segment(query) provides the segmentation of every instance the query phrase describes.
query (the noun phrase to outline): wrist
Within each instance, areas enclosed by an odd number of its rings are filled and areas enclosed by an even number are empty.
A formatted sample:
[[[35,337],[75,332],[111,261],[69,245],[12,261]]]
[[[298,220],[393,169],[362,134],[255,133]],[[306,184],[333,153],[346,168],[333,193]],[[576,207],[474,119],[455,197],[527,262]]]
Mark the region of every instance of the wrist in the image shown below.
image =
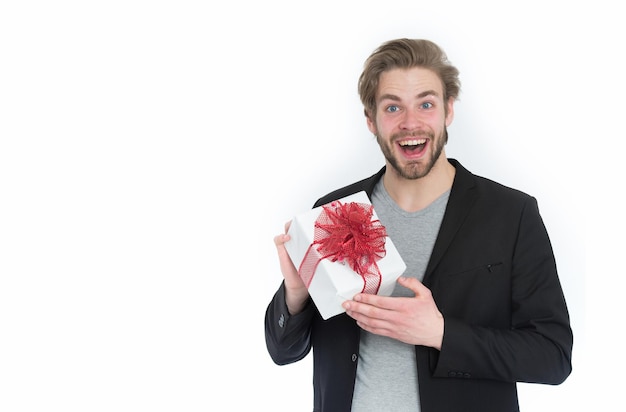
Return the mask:
[[[295,315],[301,312],[305,307],[307,303],[309,298],[309,294],[307,288],[299,289],[293,289],[285,288],[285,301],[290,314]]]

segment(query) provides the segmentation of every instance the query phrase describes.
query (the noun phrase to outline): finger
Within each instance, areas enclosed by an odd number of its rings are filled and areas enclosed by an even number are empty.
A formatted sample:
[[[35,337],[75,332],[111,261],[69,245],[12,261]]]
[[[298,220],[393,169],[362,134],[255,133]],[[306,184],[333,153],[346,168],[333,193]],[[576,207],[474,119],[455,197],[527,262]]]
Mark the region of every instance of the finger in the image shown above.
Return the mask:
[[[280,234],[274,237],[274,242],[276,246],[282,246],[287,242],[290,240],[290,236],[286,234]]]
[[[353,301],[347,301],[342,305],[349,316],[358,321],[362,321],[368,324],[368,320],[380,318],[380,314],[376,312],[381,311],[373,306]]]
[[[415,293],[415,296],[426,295],[430,295],[430,289],[423,285],[424,284],[415,278],[400,276],[397,281],[400,285],[407,288],[411,290]]]
[[[382,309],[389,310],[395,310],[399,308],[400,301],[397,297],[381,296],[373,294],[365,293],[359,293],[353,297],[354,305],[360,305],[361,304]]]
[[[348,311],[363,315],[369,318],[383,319],[388,316],[389,312],[397,309],[397,303],[396,305],[397,298],[385,297],[381,297],[376,295],[366,294],[359,294],[355,296],[354,300],[344,302],[344,308]]]
[[[364,304],[360,304],[353,301],[349,301],[344,304],[344,308],[346,308],[346,314],[355,320],[360,327],[370,332],[382,335],[390,335],[388,330],[390,326],[389,318],[394,313],[387,310]]]

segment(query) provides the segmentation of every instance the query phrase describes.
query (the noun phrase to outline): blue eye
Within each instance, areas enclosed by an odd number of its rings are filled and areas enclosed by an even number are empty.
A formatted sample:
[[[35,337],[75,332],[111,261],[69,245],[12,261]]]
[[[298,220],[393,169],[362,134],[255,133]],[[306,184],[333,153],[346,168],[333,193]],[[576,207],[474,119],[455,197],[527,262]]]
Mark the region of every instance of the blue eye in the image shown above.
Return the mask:
[[[386,112],[390,112],[393,113],[398,111],[399,109],[399,107],[395,105],[391,105],[393,106],[388,106],[386,110],[388,111]]]
[[[421,104],[421,108],[426,109],[432,108],[433,106],[433,104],[429,102],[426,102]]]

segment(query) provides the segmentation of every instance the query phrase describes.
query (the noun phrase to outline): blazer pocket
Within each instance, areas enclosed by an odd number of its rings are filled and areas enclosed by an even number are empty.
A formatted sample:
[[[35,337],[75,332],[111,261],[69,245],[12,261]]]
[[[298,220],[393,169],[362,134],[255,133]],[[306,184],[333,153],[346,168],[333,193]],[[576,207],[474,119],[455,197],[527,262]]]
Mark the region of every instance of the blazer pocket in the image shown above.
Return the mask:
[[[435,300],[441,312],[446,316],[453,316],[467,321],[473,324],[492,325],[501,325],[505,328],[510,322],[511,281],[504,262],[500,261],[478,265],[472,268],[440,276],[432,289]]]
[[[482,274],[486,275],[491,274],[496,274],[500,271],[503,266],[503,261],[483,264],[473,267],[470,269],[464,269],[460,271],[446,274],[442,276],[443,278],[447,277],[456,276],[479,276]]]

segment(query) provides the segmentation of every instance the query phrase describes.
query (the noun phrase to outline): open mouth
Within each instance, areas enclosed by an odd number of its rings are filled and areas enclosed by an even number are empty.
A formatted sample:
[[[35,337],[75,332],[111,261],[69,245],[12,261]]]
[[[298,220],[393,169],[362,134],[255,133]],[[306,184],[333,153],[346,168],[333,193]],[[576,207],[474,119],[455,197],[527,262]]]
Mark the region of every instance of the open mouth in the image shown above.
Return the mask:
[[[399,141],[398,143],[401,149],[405,155],[410,156],[414,156],[422,154],[426,146],[427,139],[423,138],[417,139],[411,139]]]

